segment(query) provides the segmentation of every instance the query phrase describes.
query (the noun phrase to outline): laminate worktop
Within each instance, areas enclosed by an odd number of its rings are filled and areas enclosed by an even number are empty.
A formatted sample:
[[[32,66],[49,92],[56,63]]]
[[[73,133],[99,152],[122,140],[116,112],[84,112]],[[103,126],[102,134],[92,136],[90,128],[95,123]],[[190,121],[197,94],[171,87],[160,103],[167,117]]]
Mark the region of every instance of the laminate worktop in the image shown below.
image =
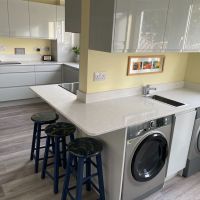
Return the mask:
[[[148,97],[139,96],[135,96],[116,99],[92,103],[86,104],[76,99],[78,98],[73,94],[65,90],[57,85],[44,85],[42,86],[36,86],[30,87],[34,92],[51,106],[59,113],[73,123],[80,129],[85,133],[90,136],[98,136],[107,133],[126,128],[126,127],[138,124],[154,119],[178,113],[191,110],[199,106],[200,106],[200,93],[196,91],[192,91],[185,89],[179,89],[168,91],[163,92],[159,92],[158,95],[178,101],[185,103],[186,105],[178,107],[171,106],[167,104],[154,100]]]

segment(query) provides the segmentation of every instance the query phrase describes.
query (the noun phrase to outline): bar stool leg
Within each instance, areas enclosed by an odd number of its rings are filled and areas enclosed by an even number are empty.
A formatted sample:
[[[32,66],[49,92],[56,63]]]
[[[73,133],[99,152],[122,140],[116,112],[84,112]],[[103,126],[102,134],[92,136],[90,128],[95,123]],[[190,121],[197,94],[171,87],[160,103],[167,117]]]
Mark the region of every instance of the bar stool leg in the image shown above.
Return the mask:
[[[83,176],[84,162],[84,158],[79,158],[78,160],[78,164],[77,179],[77,185],[76,196],[76,200],[81,200],[82,198],[82,190]]]
[[[51,137],[52,149],[53,154],[55,154],[55,144],[54,139],[55,138]]]
[[[37,131],[37,123],[34,123],[33,136],[32,140],[32,144],[31,151],[30,160],[33,160],[34,152],[35,148],[35,144]]]
[[[96,156],[97,170],[98,176],[99,190],[100,196],[100,200],[105,200],[105,196],[104,185],[103,176],[102,163],[101,154],[99,154]]]
[[[64,136],[62,139],[62,152],[63,164],[63,168],[66,169],[66,139]]]
[[[63,189],[61,200],[66,200],[69,190],[69,185],[70,179],[71,169],[73,158],[73,156],[69,153],[68,159],[67,162],[66,174],[65,175]]]
[[[50,137],[48,136],[47,135],[46,144],[45,150],[43,163],[42,168],[41,178],[44,179],[45,178],[47,165],[48,159],[49,150],[50,144]]]
[[[54,193],[58,193],[58,189],[59,175],[59,168],[60,156],[59,158],[60,154],[60,146],[59,148],[60,142],[60,138],[56,137],[55,140],[55,148],[54,163]]]
[[[39,162],[40,150],[40,144],[41,130],[41,124],[39,124],[37,125],[38,129],[37,127],[36,143],[36,151],[35,166],[35,173],[38,173]]]
[[[87,158],[86,161],[86,177],[91,177],[91,158]],[[87,191],[91,191],[91,181],[89,178],[88,181],[86,183],[86,189]]]

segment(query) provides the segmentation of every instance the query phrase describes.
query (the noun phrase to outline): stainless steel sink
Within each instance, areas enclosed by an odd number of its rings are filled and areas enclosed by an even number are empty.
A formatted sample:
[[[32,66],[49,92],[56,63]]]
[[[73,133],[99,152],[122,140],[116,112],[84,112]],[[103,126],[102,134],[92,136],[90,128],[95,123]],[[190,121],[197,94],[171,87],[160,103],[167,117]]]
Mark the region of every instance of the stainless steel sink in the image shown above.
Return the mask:
[[[186,104],[184,104],[180,102],[175,101],[167,98],[156,95],[154,95],[149,98],[151,98],[158,101],[168,104],[172,106],[177,107],[185,105]]]
[[[79,82],[75,82],[71,83],[65,83],[59,84],[59,86],[68,91],[74,94],[77,94],[77,90],[79,89]]]

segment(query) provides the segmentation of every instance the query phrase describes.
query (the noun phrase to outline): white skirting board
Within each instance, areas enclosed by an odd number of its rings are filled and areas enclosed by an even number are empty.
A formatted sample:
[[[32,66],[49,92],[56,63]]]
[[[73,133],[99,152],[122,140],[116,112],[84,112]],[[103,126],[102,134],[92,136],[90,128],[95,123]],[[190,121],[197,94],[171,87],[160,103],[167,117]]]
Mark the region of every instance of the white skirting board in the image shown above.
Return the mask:
[[[124,89],[108,91],[104,92],[92,93],[87,94],[80,91],[78,91],[77,96],[77,98],[81,101],[85,103],[91,103],[96,102],[113,99],[126,97],[133,96],[142,95],[142,87],[137,87],[133,88]],[[163,91],[175,89],[182,88],[184,87],[184,81],[179,81],[181,82],[168,83],[151,85],[151,86],[156,88],[156,92]],[[152,94],[155,93],[153,90],[152,92],[151,90]]]

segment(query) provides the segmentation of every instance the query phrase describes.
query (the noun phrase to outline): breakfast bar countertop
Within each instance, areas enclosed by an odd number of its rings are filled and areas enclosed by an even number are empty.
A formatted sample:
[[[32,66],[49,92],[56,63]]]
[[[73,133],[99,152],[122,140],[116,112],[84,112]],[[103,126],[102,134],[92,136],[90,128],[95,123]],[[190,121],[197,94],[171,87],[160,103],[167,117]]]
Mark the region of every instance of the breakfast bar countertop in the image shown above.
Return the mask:
[[[157,94],[177,101],[178,100],[186,105],[178,107],[171,106],[167,104],[157,101],[147,97],[139,96],[126,97],[122,98],[98,102],[86,104],[76,99],[78,98],[73,94],[65,90],[57,85],[44,85],[42,86],[32,86],[31,89],[40,97],[52,107],[59,113],[74,124],[85,133],[90,136],[98,136],[107,133],[126,128],[126,127],[142,123],[147,121],[166,116],[182,112],[191,110],[199,106],[200,106],[200,92],[184,89],[179,89],[162,92],[160,92]]]

